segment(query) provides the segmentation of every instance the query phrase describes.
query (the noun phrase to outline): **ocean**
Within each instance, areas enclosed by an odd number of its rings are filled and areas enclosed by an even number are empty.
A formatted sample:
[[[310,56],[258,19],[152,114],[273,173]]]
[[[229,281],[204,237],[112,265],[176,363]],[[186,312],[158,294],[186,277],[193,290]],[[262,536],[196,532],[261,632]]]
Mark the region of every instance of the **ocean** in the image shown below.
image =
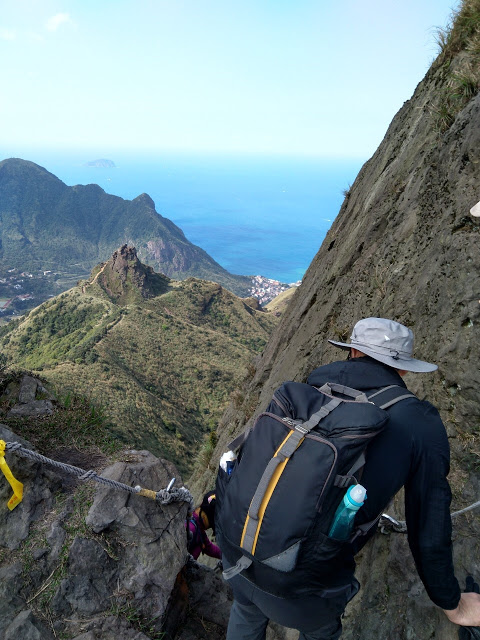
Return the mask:
[[[351,185],[364,161],[359,159],[333,159],[302,157],[255,155],[178,154],[119,154],[109,158],[116,164],[115,168],[88,167],[84,164],[97,158],[86,155],[85,151],[72,153],[42,153],[38,151],[22,158],[40,164],[68,185],[97,183],[108,193],[130,200],[145,192],[154,200],[157,212],[170,219],[181,228],[189,240],[202,248],[231,273],[246,275],[259,275],[289,283],[300,281],[320,246],[340,207],[344,197],[342,191]]]

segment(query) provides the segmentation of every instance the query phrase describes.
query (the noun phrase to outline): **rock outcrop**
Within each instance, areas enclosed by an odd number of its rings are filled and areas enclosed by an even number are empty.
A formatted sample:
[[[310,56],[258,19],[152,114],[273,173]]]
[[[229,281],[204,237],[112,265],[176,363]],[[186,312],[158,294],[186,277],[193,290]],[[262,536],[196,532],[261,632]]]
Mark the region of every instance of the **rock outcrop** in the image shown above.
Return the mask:
[[[136,249],[125,244],[114,252],[110,260],[96,267],[92,274],[91,282],[84,285],[83,290],[87,292],[89,284],[96,281],[114,303],[122,305],[130,304],[160,295],[168,290],[169,278],[156,272],[150,267],[144,264],[138,259]]]
[[[32,376],[24,375],[21,379],[18,396],[18,400],[9,411],[8,415],[14,417],[35,417],[49,415],[53,414],[53,396],[49,393],[38,379]],[[8,386],[6,391],[9,391]]]
[[[71,492],[65,492],[62,476],[39,463],[29,461],[13,453],[7,456],[13,474],[24,484],[24,499],[12,512],[5,506],[11,492],[9,485],[0,477],[0,640],[50,640],[60,635],[77,640],[148,640],[161,637],[203,640],[221,640],[225,632],[231,600],[229,589],[215,572],[189,559],[186,548],[185,520],[187,503],[179,502],[163,505],[154,500],[102,485],[80,484]],[[181,485],[178,472],[173,464],[155,457],[147,451],[130,451],[103,472],[103,476],[131,486],[138,484],[146,488],[163,489],[174,476]],[[0,425],[0,439],[32,448],[30,444]]]

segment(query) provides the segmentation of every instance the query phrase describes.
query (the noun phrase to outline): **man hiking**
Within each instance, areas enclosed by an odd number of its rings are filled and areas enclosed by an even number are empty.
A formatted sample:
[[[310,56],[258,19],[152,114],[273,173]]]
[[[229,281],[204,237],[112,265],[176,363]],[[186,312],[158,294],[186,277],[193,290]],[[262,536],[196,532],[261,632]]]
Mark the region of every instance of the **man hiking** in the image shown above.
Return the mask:
[[[450,453],[446,431],[437,410],[428,401],[421,401],[408,391],[402,379],[407,372],[430,372],[437,369],[436,365],[413,358],[413,332],[396,321],[380,318],[366,318],[356,323],[349,343],[328,340],[331,344],[348,351],[348,359],[316,368],[309,376],[307,385],[287,383],[278,390],[264,415],[281,426],[285,420],[293,431],[298,428],[304,434],[296,448],[289,452],[273,476],[276,486],[259,489],[250,503],[241,542],[233,542],[228,528],[235,517],[223,504],[227,504],[231,478],[222,483],[217,480],[218,538],[223,554],[224,575],[232,586],[234,597],[226,640],[264,640],[269,619],[287,627],[300,630],[299,640],[337,640],[342,633],[341,617],[347,604],[357,593],[360,586],[354,576],[355,565],[354,556],[374,533],[379,516],[400,489],[405,487],[405,507],[409,545],[420,577],[432,602],[443,609],[453,623],[466,626],[480,626],[480,596],[477,588],[462,594],[453,570],[450,511],[451,491],[447,480]],[[282,590],[270,576],[276,574],[285,585],[303,568],[308,576],[308,564],[297,549],[298,559],[290,560],[295,544],[273,557],[256,561],[255,548],[244,544],[254,501],[261,502],[259,519],[279,518],[279,526],[270,534],[270,547],[283,532],[290,512],[267,511],[265,493],[270,501],[287,463],[313,444],[313,439],[322,440],[310,425],[310,414],[305,405],[313,397],[312,403],[323,394],[332,405],[335,401],[326,382],[338,391],[362,392],[362,398],[348,399],[345,410],[355,417],[359,399],[364,405],[357,410],[379,412],[389,418],[368,445],[365,462],[359,476],[358,467],[348,476],[336,476],[342,480],[335,487],[348,487],[348,482],[355,474],[367,492],[367,499],[356,515],[355,526],[360,533],[343,544],[315,532],[315,544],[322,539],[331,545],[331,554],[315,566],[315,573],[310,573],[313,589],[296,580],[297,593]],[[239,453],[238,479],[244,481],[245,466],[261,447],[252,450],[250,433]],[[371,405],[388,392],[393,399],[376,408]],[[320,516],[332,519],[336,507],[328,503],[328,515]],[[333,408],[329,417],[330,423],[343,412]],[[315,474],[317,468],[304,465],[303,474]],[[317,547],[311,545],[309,552],[314,561]],[[290,433],[275,452],[274,459],[289,438]],[[259,486],[266,483],[264,472]],[[258,544],[259,529],[253,544]],[[245,554],[238,559],[237,549]]]

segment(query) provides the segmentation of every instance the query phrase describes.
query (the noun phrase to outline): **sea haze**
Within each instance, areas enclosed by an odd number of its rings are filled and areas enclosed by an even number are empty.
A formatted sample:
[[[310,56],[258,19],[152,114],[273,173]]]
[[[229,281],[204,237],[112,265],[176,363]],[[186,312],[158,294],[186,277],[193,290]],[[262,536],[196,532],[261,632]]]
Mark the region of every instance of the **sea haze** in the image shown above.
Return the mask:
[[[23,157],[41,165],[69,185],[97,183],[108,193],[131,200],[145,191],[151,196],[159,213],[175,222],[184,232],[188,239],[205,250],[226,269],[233,273],[245,275],[260,275],[286,282],[300,281],[320,246],[343,201],[343,192],[354,180],[364,161],[302,157],[250,155],[191,155],[177,154],[151,155],[121,154],[100,156],[83,151],[69,154],[36,152]],[[84,164],[99,157],[107,157],[115,162],[116,168],[89,167]]]

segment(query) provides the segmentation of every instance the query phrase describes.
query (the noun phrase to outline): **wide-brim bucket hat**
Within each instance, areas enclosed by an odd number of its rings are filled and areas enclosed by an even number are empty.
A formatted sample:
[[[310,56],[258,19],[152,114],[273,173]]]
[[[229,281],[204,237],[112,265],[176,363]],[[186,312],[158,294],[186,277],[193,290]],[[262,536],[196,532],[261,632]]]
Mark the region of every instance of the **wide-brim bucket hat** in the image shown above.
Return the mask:
[[[431,372],[437,369],[437,365],[413,358],[413,343],[414,339],[413,332],[403,325],[392,320],[381,318],[365,318],[355,323],[349,344],[332,340],[327,340],[332,344],[343,349],[355,348],[371,358],[388,365],[396,369],[414,372]]]

